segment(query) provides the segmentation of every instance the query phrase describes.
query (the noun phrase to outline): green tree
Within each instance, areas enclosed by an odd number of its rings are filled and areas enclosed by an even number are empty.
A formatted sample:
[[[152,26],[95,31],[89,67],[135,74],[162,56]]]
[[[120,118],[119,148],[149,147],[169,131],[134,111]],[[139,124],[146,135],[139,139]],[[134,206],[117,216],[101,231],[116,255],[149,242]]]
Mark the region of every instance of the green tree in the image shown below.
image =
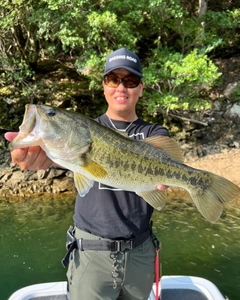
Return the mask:
[[[42,90],[34,81],[34,76],[38,71],[37,66],[40,61],[59,61],[59,57],[67,56],[76,58],[75,67],[78,73],[87,78],[89,87],[93,95],[101,86],[102,72],[106,56],[112,51],[120,47],[126,47],[135,52],[139,55],[144,66],[146,89],[145,100],[149,100],[149,111],[156,112],[161,105],[164,109],[178,107],[184,108],[209,106],[209,102],[205,96],[205,91],[212,86],[219,76],[218,70],[210,59],[225,47],[239,48],[239,35],[240,5],[236,3],[230,7],[229,1],[225,0],[215,4],[211,1],[185,0],[141,0],[133,2],[129,0],[116,1],[108,0],[97,1],[93,0],[1,0],[0,37],[0,85],[14,84],[19,94],[29,99],[34,99]]]
[[[144,68],[146,90],[145,97],[149,99],[148,111],[155,114],[164,109],[174,109],[178,108],[183,109],[197,109],[211,106],[211,102],[206,100],[206,96],[204,92],[210,89],[221,74],[217,71],[217,67],[213,63],[207,56],[206,54],[198,53],[197,48],[185,56],[176,52],[174,54],[165,49],[153,51],[153,59],[151,58],[148,67]]]

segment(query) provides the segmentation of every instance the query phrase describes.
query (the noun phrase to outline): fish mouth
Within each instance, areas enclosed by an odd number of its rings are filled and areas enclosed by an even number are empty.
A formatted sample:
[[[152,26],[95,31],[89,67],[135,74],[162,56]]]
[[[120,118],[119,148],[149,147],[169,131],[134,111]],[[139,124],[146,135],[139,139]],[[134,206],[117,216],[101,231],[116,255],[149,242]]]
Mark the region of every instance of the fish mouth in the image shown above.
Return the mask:
[[[39,145],[39,138],[36,138],[36,136],[34,133],[37,122],[37,119],[35,105],[29,104],[27,104],[22,124],[20,125],[18,134],[9,145],[10,150],[13,150],[17,148],[23,148],[34,145]]]
[[[29,134],[34,128],[36,124],[36,115],[35,106],[30,104],[27,104],[26,106],[26,110],[23,121],[20,127],[19,126],[20,132],[20,133],[24,133]]]

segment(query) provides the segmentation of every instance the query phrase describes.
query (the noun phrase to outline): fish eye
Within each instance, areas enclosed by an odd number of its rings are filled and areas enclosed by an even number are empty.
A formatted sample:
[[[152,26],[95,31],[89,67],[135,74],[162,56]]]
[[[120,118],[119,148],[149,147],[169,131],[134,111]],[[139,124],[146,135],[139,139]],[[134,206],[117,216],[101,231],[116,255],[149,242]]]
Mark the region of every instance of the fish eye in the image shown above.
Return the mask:
[[[54,109],[49,109],[47,112],[48,116],[52,117],[53,116],[57,113],[56,112]]]

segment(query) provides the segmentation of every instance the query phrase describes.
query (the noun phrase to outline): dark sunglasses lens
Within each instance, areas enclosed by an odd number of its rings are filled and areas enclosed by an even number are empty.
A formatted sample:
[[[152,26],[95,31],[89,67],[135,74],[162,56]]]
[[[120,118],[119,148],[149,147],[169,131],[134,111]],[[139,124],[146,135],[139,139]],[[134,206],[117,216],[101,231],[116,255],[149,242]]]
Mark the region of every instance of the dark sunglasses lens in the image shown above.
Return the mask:
[[[134,88],[138,86],[140,82],[140,78],[134,75],[130,75],[125,77],[121,79],[117,76],[113,75],[106,75],[104,78],[104,82],[108,87],[112,87],[115,88],[122,82],[125,88]]]
[[[140,78],[134,75],[129,75],[131,76],[127,76],[121,81],[123,81],[123,85],[127,88],[134,88],[138,86],[140,82]]]
[[[115,87],[114,88],[118,86],[120,83],[120,78],[116,77],[118,76],[112,75],[106,75],[104,78],[104,82],[107,86],[111,87]]]

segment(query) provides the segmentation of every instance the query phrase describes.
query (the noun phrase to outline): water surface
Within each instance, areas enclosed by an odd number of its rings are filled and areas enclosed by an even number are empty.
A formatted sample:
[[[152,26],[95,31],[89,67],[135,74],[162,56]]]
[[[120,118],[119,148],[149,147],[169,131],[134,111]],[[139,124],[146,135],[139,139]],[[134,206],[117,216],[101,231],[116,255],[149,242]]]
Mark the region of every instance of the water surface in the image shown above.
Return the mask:
[[[235,300],[239,299],[240,282],[240,209],[236,205],[232,205],[225,210],[221,218],[214,224],[209,223],[201,216],[192,203],[186,203],[178,201],[167,204],[162,212],[154,214],[154,218],[155,231],[162,242],[161,261],[163,275],[186,275],[199,276],[208,279],[218,286],[223,295],[227,295],[230,300]]]
[[[36,198],[14,200],[0,199],[0,268],[1,300],[7,300],[11,293],[18,289],[27,285],[43,282],[66,280],[65,271],[60,262],[65,253],[65,241],[66,231],[71,224],[74,206],[74,196],[69,196],[43,196]],[[239,300],[240,280],[240,210],[232,206],[227,209],[220,220],[214,225],[204,220],[193,204],[174,200],[168,202],[164,209],[160,212],[155,212],[153,218],[155,231],[162,244],[161,257],[162,275],[191,275],[203,277],[210,280],[216,284],[223,294],[228,296],[230,300]]]

